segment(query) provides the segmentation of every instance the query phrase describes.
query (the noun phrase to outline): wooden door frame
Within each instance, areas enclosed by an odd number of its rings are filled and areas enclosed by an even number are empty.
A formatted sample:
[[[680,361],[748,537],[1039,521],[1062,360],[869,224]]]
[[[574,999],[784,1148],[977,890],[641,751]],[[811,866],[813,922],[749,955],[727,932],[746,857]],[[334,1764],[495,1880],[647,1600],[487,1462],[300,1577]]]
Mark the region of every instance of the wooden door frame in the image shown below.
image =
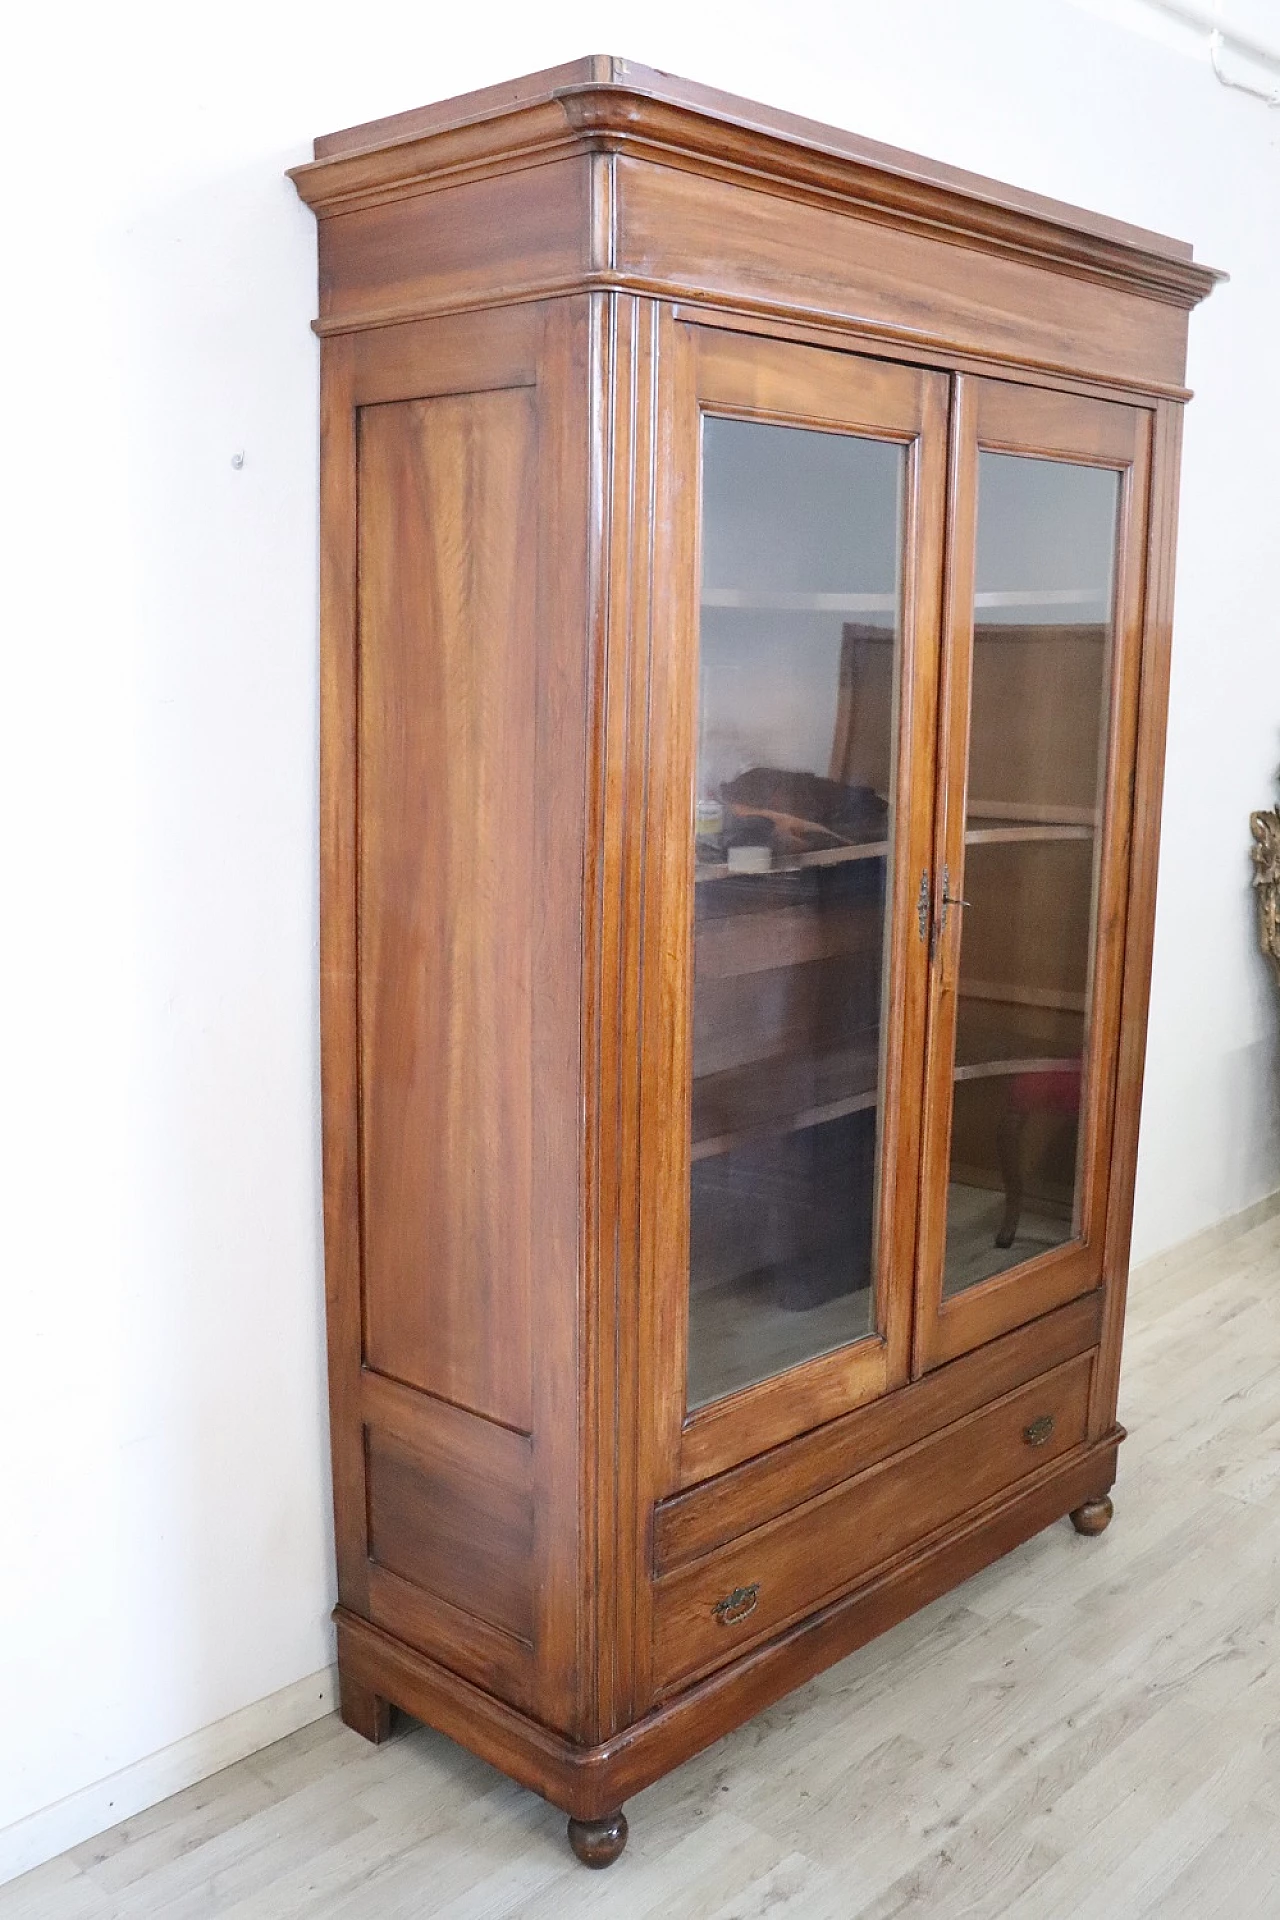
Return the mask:
[[[917,895],[931,837],[948,382],[944,373],[714,327],[710,318],[692,324],[662,306],[658,318],[659,418],[664,437],[657,454],[653,511],[652,605],[666,615],[653,621],[648,731],[641,1034],[639,1405],[643,1427],[639,1489],[645,1512],[658,1500],[904,1383],[908,1374],[919,1137],[918,1086],[923,1057],[928,942],[916,930]],[[896,773],[898,803],[885,1075],[881,1194],[876,1279],[878,1337],[872,1335],[686,1415],[689,1140],[689,1099],[692,1029],[692,834],[693,726],[697,682],[700,476],[696,436],[704,411],[896,440],[910,452],[903,530],[902,712]]]
[[[1170,675],[1181,445],[1185,408],[1181,401],[1160,400],[1153,413],[1150,502],[1145,541],[1149,587],[1145,608],[1133,783],[1132,832],[1119,1051],[1104,1256],[1104,1305],[1099,1358],[1090,1402],[1089,1438],[1092,1443],[1115,1427],[1128,1277],[1150,990]]]
[[[978,453],[988,450],[1110,468],[1122,474],[1112,602],[1113,634],[1101,854],[1095,923],[1089,1039],[1081,1114],[1079,1237],[944,1301],[942,1293],[953,1096],[957,993],[964,910],[944,911],[936,877],[934,957],[930,983],[913,1375],[934,1368],[1102,1284],[1112,1154],[1129,889],[1134,773],[1148,565],[1147,539],[1152,457],[1152,412],[1147,408],[963,374],[955,377],[952,430],[934,874],[949,872],[952,894],[963,896],[972,661]]]

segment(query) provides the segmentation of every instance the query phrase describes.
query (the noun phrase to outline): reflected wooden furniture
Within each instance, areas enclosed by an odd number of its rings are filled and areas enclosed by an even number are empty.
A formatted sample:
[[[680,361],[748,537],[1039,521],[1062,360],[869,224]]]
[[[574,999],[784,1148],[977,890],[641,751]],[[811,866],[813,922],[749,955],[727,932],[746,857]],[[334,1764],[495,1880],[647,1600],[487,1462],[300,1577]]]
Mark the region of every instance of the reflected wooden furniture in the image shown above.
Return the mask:
[[[579,1857],[605,1866],[625,1844],[624,1799],[732,1726],[1055,1519],[1105,1525],[1120,1433],[1115,1417],[1152,932],[1186,315],[1214,282],[1185,246],[615,60],[597,57],[320,140],[293,180],[319,217],[322,363],[322,1005],[326,1260],[343,1716],[375,1741],[396,1705],[438,1726],[564,1809]],[[856,437],[895,450],[903,479],[894,654],[851,624],[819,774],[895,800],[883,837],[704,861],[693,836],[699,618],[750,612],[732,583],[699,605],[699,435],[710,417]],[[792,1139],[806,1180],[858,1159],[859,1327],[749,1365],[740,1386],[699,1388],[691,1325],[691,1194],[713,1166],[784,1176]],[[992,455],[1101,471],[1117,502],[1106,626],[985,625],[975,555],[979,468]],[[1072,1208],[1054,1246],[947,1294],[956,1168],[1000,1182],[995,1123],[962,1091],[1055,1071],[1065,1057],[1081,1066]],[[1083,848],[1072,972],[1055,971],[1054,931],[1001,906],[1020,889],[1052,901],[1073,846]],[[1053,754],[1086,692],[1106,714],[1081,792]],[[861,765],[876,700],[892,708],[892,750]],[[776,1333],[788,1300],[753,1304],[741,1286],[728,1307]],[[988,738],[979,712],[994,703],[1024,721]],[[868,692],[848,697],[860,648]]]

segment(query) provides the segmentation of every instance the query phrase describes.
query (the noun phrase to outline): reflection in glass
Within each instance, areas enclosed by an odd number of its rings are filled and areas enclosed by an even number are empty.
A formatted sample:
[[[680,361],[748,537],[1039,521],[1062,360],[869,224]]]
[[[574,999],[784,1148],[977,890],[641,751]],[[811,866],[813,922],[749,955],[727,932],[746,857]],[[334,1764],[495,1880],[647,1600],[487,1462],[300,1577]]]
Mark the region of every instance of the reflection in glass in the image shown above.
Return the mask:
[[[711,417],[704,421],[699,715],[695,813],[695,945],[688,1405],[697,1406],[871,1332],[884,958],[896,727],[900,529],[905,454],[900,447],[857,437]]]
[[[1120,476],[1113,470],[983,452],[980,461],[964,895],[944,1294],[951,1295],[1079,1236],[1081,1109],[1089,1023],[1111,664],[1113,576]]]

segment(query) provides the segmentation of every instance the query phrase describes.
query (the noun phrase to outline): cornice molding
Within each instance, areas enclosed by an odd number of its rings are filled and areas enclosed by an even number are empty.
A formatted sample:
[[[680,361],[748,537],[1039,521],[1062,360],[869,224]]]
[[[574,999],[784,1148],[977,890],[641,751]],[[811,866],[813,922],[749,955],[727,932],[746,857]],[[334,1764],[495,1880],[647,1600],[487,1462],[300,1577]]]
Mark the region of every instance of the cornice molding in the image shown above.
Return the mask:
[[[1010,352],[996,360],[974,351],[972,345],[939,332],[868,319],[865,315],[706,290],[694,281],[606,271],[585,271],[569,279],[549,277],[511,286],[500,294],[461,299],[453,295],[441,300],[342,311],[312,320],[312,331],[325,340],[468,312],[482,312],[513,305],[569,297],[583,292],[626,293],[671,301],[682,319],[697,319],[706,325],[745,323],[802,330],[795,337],[821,337],[847,346],[856,341],[868,352],[887,349],[899,356],[948,368],[964,368],[992,378],[1008,372],[1105,397],[1189,402],[1194,393],[1184,385],[1112,374],[1107,369]]]
[[[358,133],[342,137],[345,147],[289,171],[300,195],[320,217],[329,217],[576,155],[613,154],[715,178],[776,196],[835,206],[861,218],[910,229],[950,244],[1027,261],[1049,270],[1114,286],[1185,310],[1194,307],[1224,275],[1193,261],[1182,244],[881,147],[676,81],[667,94],[627,79],[600,78],[605,69],[634,74],[623,62],[580,62],[585,78],[466,117],[466,100],[455,103],[462,117],[427,127],[413,114],[368,129],[383,138],[361,146]]]

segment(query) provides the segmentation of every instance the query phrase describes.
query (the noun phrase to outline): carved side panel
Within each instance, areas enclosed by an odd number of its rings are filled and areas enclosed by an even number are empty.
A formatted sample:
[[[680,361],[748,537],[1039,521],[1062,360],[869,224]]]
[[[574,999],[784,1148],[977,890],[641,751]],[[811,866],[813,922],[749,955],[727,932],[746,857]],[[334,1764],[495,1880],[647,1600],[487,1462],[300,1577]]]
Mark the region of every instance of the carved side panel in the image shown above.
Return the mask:
[[[529,1222],[534,1112],[531,953],[534,840],[535,509],[533,389],[519,388],[365,406],[359,424],[360,563],[360,915],[361,1153],[366,1364],[523,1432],[531,1427]]]

